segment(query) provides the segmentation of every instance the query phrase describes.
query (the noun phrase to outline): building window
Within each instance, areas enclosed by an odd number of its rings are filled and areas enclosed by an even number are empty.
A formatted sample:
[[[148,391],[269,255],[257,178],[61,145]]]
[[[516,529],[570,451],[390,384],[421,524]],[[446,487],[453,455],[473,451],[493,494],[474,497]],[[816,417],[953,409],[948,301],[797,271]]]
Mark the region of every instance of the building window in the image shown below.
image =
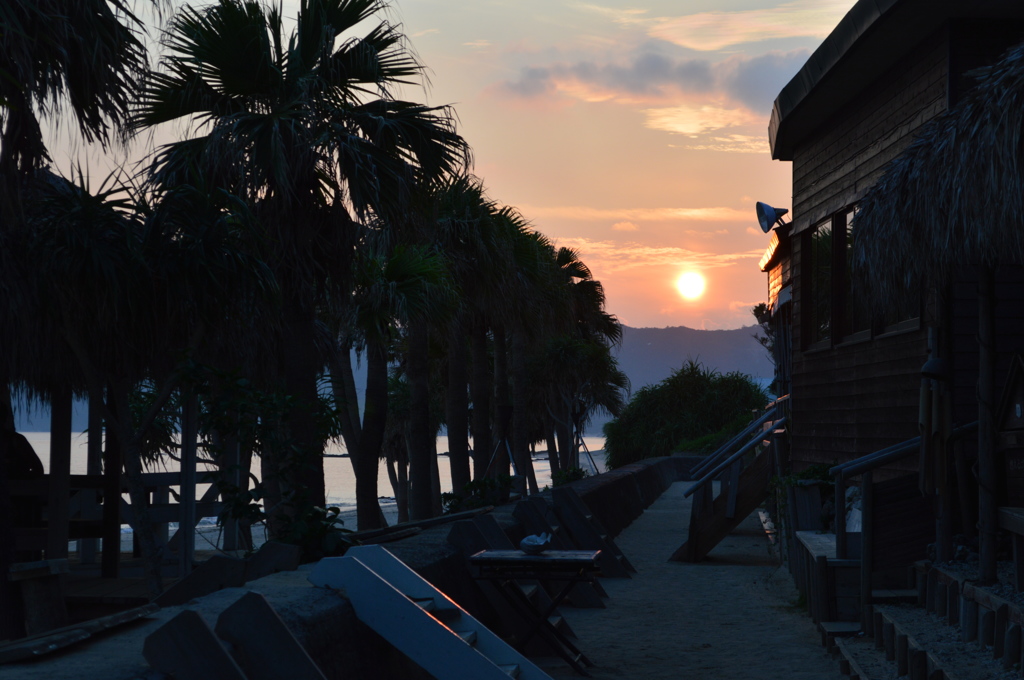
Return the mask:
[[[842,239],[837,239],[843,249],[839,259],[844,269],[838,279],[842,285],[837,292],[841,298],[837,307],[843,311],[840,332],[842,340],[849,341],[869,338],[872,330],[872,313],[868,296],[857,283],[852,275],[852,254],[855,207],[837,214],[834,222],[835,230],[842,233]]]
[[[804,256],[803,261],[804,284],[801,311],[804,321],[804,349],[819,349],[842,343],[866,340],[875,335],[917,328],[919,324],[921,294],[919,286],[909,287],[894,305],[874,305],[852,275],[852,246],[854,241],[856,208],[849,208],[831,216],[814,227],[803,239]]]
[[[831,339],[832,327],[832,298],[833,232],[831,218],[816,226],[805,241],[808,249],[807,270],[807,303],[804,308],[807,314],[808,343],[815,346]]]

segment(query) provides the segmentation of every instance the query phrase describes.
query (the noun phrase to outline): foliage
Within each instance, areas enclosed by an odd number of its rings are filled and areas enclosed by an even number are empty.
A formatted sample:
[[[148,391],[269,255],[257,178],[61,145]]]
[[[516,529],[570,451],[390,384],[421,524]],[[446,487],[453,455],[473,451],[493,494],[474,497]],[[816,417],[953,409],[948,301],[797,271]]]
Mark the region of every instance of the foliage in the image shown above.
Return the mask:
[[[442,493],[442,501],[445,514],[449,514],[488,506],[501,504],[503,498],[506,498],[512,486],[512,478],[508,475],[500,475],[496,478],[487,477],[472,481],[465,485],[462,495],[454,493]]]
[[[578,467],[570,467],[569,469],[556,471],[552,474],[552,486],[559,486],[580,480],[588,476],[588,471]]]
[[[744,413],[737,416],[723,427],[715,432],[690,439],[685,439],[677,446],[677,450],[694,453],[711,454],[729,441],[738,432],[748,425],[750,421],[749,413]]]
[[[340,516],[340,509],[336,507],[311,507],[303,504],[301,513],[287,517],[284,527],[278,539],[284,542],[302,546],[303,561],[313,561],[325,557],[342,555],[350,546],[357,544],[350,536],[352,531],[344,528]]]
[[[749,421],[750,412],[764,407],[768,397],[761,387],[748,376],[735,372],[724,374],[705,367],[697,361],[691,360],[660,383],[646,386],[637,391],[619,417],[604,426],[608,467],[615,468],[646,458],[664,456],[679,450],[682,442],[718,432],[733,423]],[[734,430],[725,430],[735,435],[742,425]]]
[[[768,357],[774,365],[775,359],[775,344],[774,331],[771,324],[771,314],[769,309],[767,303],[761,302],[754,306],[750,311],[757,321],[757,330],[752,336],[766,351]]]

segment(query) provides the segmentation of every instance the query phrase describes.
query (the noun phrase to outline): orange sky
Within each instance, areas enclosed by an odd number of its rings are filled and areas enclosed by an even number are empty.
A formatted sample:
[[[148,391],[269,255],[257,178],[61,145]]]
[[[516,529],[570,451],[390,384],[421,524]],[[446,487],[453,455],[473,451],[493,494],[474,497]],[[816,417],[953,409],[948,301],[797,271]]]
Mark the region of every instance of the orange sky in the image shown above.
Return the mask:
[[[561,245],[576,248],[606,289],[609,311],[629,325],[655,327],[734,328],[754,323],[750,308],[767,297],[766,280],[756,265],[769,240],[756,225],[754,201],[790,208],[790,164],[770,160],[766,130],[774,97],[854,2],[850,0],[639,0],[641,4],[619,0],[395,0],[390,19],[400,22],[431,77],[428,91],[405,91],[403,96],[432,104],[455,104],[463,134],[474,149],[475,169],[496,202],[517,207],[534,226]],[[698,271],[708,279],[706,293],[697,300],[684,300],[674,284],[683,271]],[[54,156],[60,167],[79,160],[72,149]],[[284,0],[284,16],[294,16],[298,1]]]

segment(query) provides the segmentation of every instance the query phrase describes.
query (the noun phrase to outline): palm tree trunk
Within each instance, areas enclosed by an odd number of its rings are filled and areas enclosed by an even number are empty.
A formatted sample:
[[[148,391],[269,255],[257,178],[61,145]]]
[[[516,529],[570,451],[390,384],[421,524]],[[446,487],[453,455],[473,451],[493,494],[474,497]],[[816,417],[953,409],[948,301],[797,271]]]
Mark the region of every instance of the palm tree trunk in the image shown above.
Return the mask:
[[[293,400],[287,411],[287,431],[295,458],[285,474],[294,496],[290,499],[299,515],[310,507],[326,507],[323,459],[323,442],[319,434],[316,419],[319,403],[317,387],[317,379],[321,366],[314,343],[315,321],[312,311],[304,309],[305,305],[293,296],[286,304],[284,319],[285,325],[282,352],[283,356],[285,391]]]
[[[572,467],[573,434],[571,416],[568,405],[563,401],[558,411],[555,427],[558,439],[558,448],[560,460],[560,470],[566,471]]]
[[[448,353],[448,383],[446,407],[447,421],[448,447],[453,492],[461,495],[470,481],[468,430],[469,401],[467,391],[468,377],[466,367],[466,341],[463,325],[454,320],[450,326]]]
[[[472,413],[472,431],[474,450],[474,479],[481,479],[485,476],[492,450],[492,443],[490,423],[491,401],[491,373],[488,349],[486,324],[479,320],[474,326],[471,339],[472,371],[471,396],[473,408]]]
[[[410,492],[409,497],[410,520],[428,519],[433,516],[433,476],[431,468],[431,451],[430,440],[433,434],[430,426],[429,403],[428,336],[426,320],[415,320],[409,323],[408,342],[407,374],[411,387],[409,433]]]
[[[14,430],[13,412],[10,403],[10,394],[7,380],[4,376],[0,381],[0,440],[0,517],[0,574],[7,574],[10,566],[14,561],[13,548],[14,548],[12,519],[13,511],[9,490],[10,486],[7,462],[12,456],[8,449],[12,446]],[[0,639],[8,640],[20,637],[25,633],[22,626],[21,599],[13,583],[4,577],[0,582],[0,612],[5,612],[0,617]]]
[[[506,334],[503,326],[498,325],[493,328],[494,346],[494,374],[496,417],[495,436],[497,451],[494,457],[494,463],[491,467],[491,475],[509,474],[509,464],[508,447],[511,421],[511,403],[509,391],[508,355]]]
[[[560,465],[554,420],[548,414],[545,418],[545,431],[548,455],[550,469],[552,477],[561,470]]]
[[[331,359],[331,378],[336,405],[342,412],[342,433],[345,440],[356,481],[357,525],[360,530],[380,528],[385,525],[378,498],[379,459],[381,454],[388,409],[387,360],[386,351],[376,343],[371,343],[367,349],[367,383],[365,396],[363,422],[359,422],[354,378],[349,349],[343,347]]]
[[[526,363],[526,342],[521,331],[515,330],[512,334],[512,382],[513,416],[512,449],[519,473],[525,477],[524,483],[528,483],[530,493],[535,494],[539,490],[533,470],[529,446],[529,415],[528,411],[529,391]]]
[[[994,350],[993,318],[994,314],[994,272],[991,266],[979,267],[978,285],[979,324],[978,429],[979,505],[979,583],[990,584],[996,581],[997,508],[995,495],[996,477],[994,448],[993,444]]]

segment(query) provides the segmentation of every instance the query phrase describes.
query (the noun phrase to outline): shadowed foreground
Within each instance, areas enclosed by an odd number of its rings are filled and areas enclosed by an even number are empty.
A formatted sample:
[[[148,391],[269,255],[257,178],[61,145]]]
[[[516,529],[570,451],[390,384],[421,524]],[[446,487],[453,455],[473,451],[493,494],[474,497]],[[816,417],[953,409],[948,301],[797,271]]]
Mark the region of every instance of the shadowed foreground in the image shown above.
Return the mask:
[[[609,595],[606,609],[564,609],[578,638],[577,645],[597,665],[589,670],[596,679],[634,678],[648,680],[686,678],[744,680],[831,680],[840,678],[837,664],[821,648],[817,631],[803,609],[794,606],[797,594],[789,574],[768,552],[768,542],[755,513],[711,552],[707,561],[695,565],[667,561],[668,556],[685,540],[691,501],[682,497],[690,482],[677,482],[615,540],[638,571],[632,579],[601,579]],[[555,678],[579,678],[565,665],[545,668]]]

